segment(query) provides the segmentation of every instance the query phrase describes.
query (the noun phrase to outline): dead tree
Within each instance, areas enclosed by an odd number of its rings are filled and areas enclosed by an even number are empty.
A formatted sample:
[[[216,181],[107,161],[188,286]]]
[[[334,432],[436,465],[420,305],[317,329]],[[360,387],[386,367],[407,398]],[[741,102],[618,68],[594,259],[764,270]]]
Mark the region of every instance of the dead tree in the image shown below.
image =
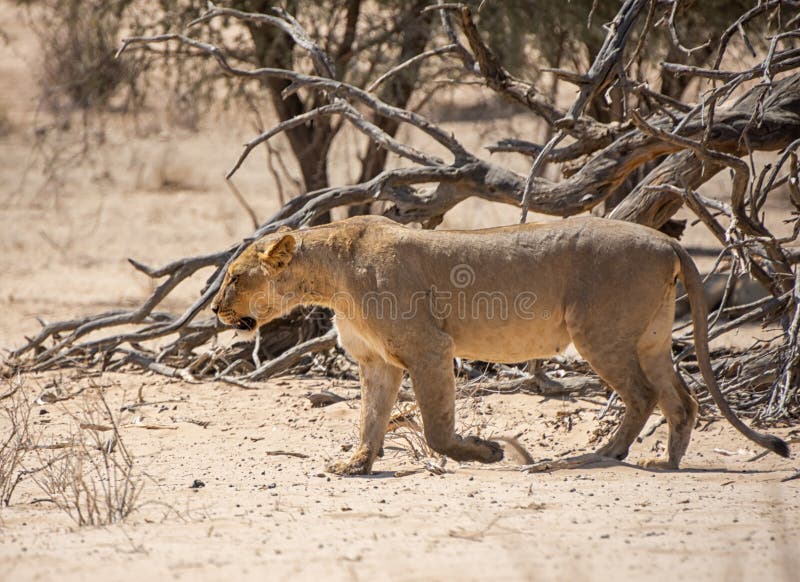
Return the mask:
[[[585,73],[554,69],[553,74],[578,87],[577,99],[564,111],[535,86],[509,73],[482,37],[469,6],[441,2],[423,10],[438,17],[442,29],[439,46],[406,58],[365,90],[341,81],[335,77],[335,59],[325,53],[290,14],[274,8],[263,15],[213,7],[190,26],[200,26],[222,17],[278,28],[309,54],[315,74],[270,67],[247,69],[238,66],[218,47],[179,33],[126,39],[118,53],[162,43],[176,43],[214,60],[224,75],[281,87],[284,100],[302,90],[316,94],[316,107],[297,114],[250,140],[228,174],[230,179],[253,149],[279,134],[336,117],[349,123],[377,148],[406,162],[396,169],[365,173],[357,184],[316,189],[292,199],[246,239],[214,254],[181,259],[156,269],[131,260],[133,267],[162,283],[138,309],[113,311],[74,320],[50,323],[12,355],[9,362],[18,369],[39,371],[80,363],[115,369],[129,364],[172,376],[216,378],[243,384],[285,371],[308,354],[330,349],[336,343],[333,331],[301,338],[276,332],[263,340],[280,344],[275,357],[264,362],[241,351],[206,348],[221,327],[205,310],[218,289],[227,266],[251,242],[283,226],[302,229],[334,209],[384,201],[387,217],[434,229],[450,209],[470,196],[521,207],[523,222],[529,210],[564,217],[597,209],[638,173],[642,176],[607,216],[680,232],[669,219],[685,204],[724,247],[714,269],[729,268],[728,284],[721,306],[711,316],[712,338],[749,322],[781,325],[783,338],[743,354],[715,353],[716,363],[728,388],[747,387],[754,399],[738,406],[745,414],[756,403],[763,419],[775,419],[798,415],[800,288],[794,267],[800,256],[791,246],[800,231],[796,212],[790,217],[791,235],[775,237],[764,223],[764,206],[768,196],[785,196],[800,211],[797,149],[800,144],[800,49],[795,48],[800,1],[765,0],[735,18],[721,36],[710,67],[662,62],[662,73],[691,78],[703,88],[699,102],[684,102],[662,93],[631,74],[631,65],[655,27],[668,28],[676,50],[672,54],[692,53],[681,42],[673,20],[679,1],[626,0],[607,28],[606,40]],[[450,57],[461,63],[464,73],[525,108],[552,127],[552,137],[545,145],[510,138],[488,146],[490,152],[521,152],[534,158],[527,178],[470,152],[455,137],[424,116],[382,100],[379,87],[407,69],[433,57]],[[178,284],[205,268],[213,269],[200,298],[178,316],[155,310]],[[624,122],[604,123],[586,115],[587,105],[613,91],[622,96]],[[745,307],[726,304],[738,277],[755,277],[769,292],[769,296]],[[395,131],[402,123],[426,134],[447,152],[447,160],[397,140]],[[723,202],[707,199],[696,190],[718,172],[730,173],[730,200]],[[735,70],[721,68],[736,34],[753,53],[750,64]],[[771,23],[768,49],[758,58],[746,31],[752,22]],[[692,373],[691,348],[683,338],[676,338],[677,361]],[[758,151],[778,152],[775,161],[757,172],[751,156]],[[563,179],[554,182],[539,175],[544,162],[561,164]],[[156,350],[152,340],[171,339]]]

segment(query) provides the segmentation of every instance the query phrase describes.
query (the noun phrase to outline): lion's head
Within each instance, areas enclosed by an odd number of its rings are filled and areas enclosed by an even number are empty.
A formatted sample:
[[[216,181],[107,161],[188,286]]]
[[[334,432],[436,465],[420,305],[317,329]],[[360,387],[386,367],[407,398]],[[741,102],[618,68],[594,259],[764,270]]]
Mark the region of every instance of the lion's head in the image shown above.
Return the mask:
[[[296,243],[293,235],[281,232],[255,242],[238,257],[230,265],[220,288],[212,303],[211,309],[223,323],[233,326],[240,330],[251,331],[263,324],[288,313],[294,304],[291,300],[291,288],[286,288],[285,272],[294,255]]]

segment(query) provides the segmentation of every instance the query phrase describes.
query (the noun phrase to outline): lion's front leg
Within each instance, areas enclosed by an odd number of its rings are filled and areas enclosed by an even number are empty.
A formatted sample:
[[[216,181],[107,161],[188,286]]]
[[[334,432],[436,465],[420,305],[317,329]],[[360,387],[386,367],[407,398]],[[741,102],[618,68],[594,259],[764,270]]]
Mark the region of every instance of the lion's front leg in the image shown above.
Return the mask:
[[[360,438],[359,446],[349,460],[332,463],[328,468],[330,472],[342,475],[362,475],[370,473],[374,461],[382,447],[392,407],[396,400],[403,373],[401,369],[379,360],[369,360],[360,364],[360,376],[362,387],[361,395]]]

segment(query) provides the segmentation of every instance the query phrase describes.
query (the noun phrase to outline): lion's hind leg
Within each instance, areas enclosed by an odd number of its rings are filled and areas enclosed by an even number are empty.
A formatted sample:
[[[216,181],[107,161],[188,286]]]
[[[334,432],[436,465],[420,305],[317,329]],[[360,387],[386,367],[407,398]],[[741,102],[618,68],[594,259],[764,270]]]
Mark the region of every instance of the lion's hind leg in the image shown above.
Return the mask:
[[[662,357],[649,368],[647,372],[659,385],[658,405],[667,421],[669,429],[668,446],[668,457],[642,460],[639,465],[650,468],[677,469],[690,441],[692,431],[697,417],[698,405],[680,376],[673,368],[668,353]]]
[[[620,460],[626,459],[630,447],[639,435],[657,402],[657,390],[644,371],[639,352],[641,339],[648,326],[640,321],[641,315],[634,305],[625,303],[615,296],[606,297],[598,292],[599,297],[584,298],[566,311],[565,319],[570,337],[576,349],[598,375],[615,391],[625,405],[625,410],[620,424],[607,443],[595,452],[600,456]],[[641,303],[655,294],[649,288],[631,290],[643,297],[635,297],[635,303]],[[660,313],[657,306],[652,314]]]
[[[623,460],[627,457],[629,449],[640,433],[657,402],[657,391],[643,370],[635,348],[622,341],[610,342],[597,338],[590,338],[595,341],[586,341],[587,337],[572,337],[576,348],[603,380],[618,394],[625,406],[625,411],[621,422],[608,442],[597,450],[596,454],[601,457]]]
[[[624,369],[614,371],[599,369],[589,360],[590,364],[595,370],[614,390],[619,396],[625,405],[625,409],[621,423],[607,443],[595,452],[602,457],[609,457],[621,461],[627,457],[629,449],[640,433],[656,405],[657,398],[655,389],[641,369],[638,361],[634,360]]]

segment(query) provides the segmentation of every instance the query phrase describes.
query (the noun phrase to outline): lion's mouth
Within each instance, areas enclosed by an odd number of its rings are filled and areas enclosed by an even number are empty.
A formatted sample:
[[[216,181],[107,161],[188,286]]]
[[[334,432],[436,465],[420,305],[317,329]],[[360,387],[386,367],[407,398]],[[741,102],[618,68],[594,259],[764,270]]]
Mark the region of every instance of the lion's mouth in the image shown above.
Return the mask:
[[[241,317],[235,325],[236,328],[242,331],[251,331],[255,328],[257,323],[255,319],[251,317]]]

